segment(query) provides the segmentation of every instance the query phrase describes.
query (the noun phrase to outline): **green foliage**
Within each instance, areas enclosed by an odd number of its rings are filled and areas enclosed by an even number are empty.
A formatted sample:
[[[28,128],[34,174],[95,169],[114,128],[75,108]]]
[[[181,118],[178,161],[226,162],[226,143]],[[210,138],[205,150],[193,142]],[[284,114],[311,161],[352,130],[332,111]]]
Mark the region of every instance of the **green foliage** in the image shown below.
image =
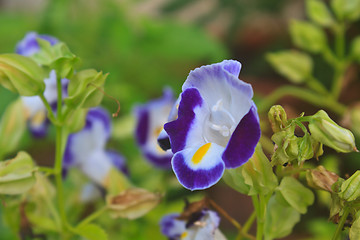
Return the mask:
[[[13,152],[17,148],[26,128],[26,124],[24,108],[20,98],[16,101],[8,106],[3,115],[0,124],[0,159],[7,154]]]
[[[259,194],[268,194],[272,192],[277,187],[278,183],[277,179],[272,170],[272,167],[268,159],[264,153],[260,145],[257,145],[255,152],[251,159],[241,167],[234,169],[227,169],[225,173],[224,179],[227,184],[236,190],[247,195],[251,196]]]
[[[266,58],[277,72],[287,78],[294,83],[301,83],[306,81],[311,74],[312,70],[312,66],[313,64],[311,58],[307,55],[303,53],[293,50],[288,51],[284,51],[276,53],[270,53],[266,55]]]
[[[277,190],[291,207],[297,210],[298,212],[303,214],[307,212],[307,207],[313,204],[314,200],[314,195],[312,191],[302,185],[299,181],[292,177],[284,177],[280,183],[279,188],[278,186]]]
[[[32,96],[41,94],[45,90],[45,85],[43,81],[46,75],[43,69],[36,64],[35,62],[28,58],[20,55],[14,54],[0,54],[0,84],[11,91],[18,93],[23,96]]]
[[[335,21],[334,21],[333,17],[325,3],[321,0],[307,0],[306,3],[306,7],[307,13],[310,19],[314,22],[320,25],[325,27],[329,27],[333,25]]]
[[[276,105],[271,107],[268,113],[268,118],[270,122],[273,132],[276,133],[282,130],[286,127],[288,126],[288,122],[286,113],[282,106],[278,105]]]
[[[108,237],[106,233],[100,226],[93,224],[85,224],[87,225],[82,225],[78,226],[75,230],[79,235],[89,240],[100,240],[98,239],[107,240],[108,238]]]
[[[80,59],[74,55],[69,49],[66,44],[62,42],[58,43],[53,46],[47,41],[42,39],[37,39],[40,47],[40,50],[31,57],[38,63],[43,66],[47,66],[50,69],[55,69],[60,78],[67,78],[71,76],[74,70],[74,66]]]
[[[359,63],[360,63],[360,36],[356,37],[356,38],[352,40],[350,53],[351,58],[353,59]]]
[[[348,179],[341,184],[340,192],[339,193],[339,197],[347,201],[353,201],[357,199],[360,195],[360,171],[358,170]]]
[[[15,158],[6,161],[0,162],[0,194],[7,194],[12,195],[17,194],[21,194],[29,190],[35,183],[35,173],[36,169],[33,162],[32,158],[28,154],[24,152],[19,152]]]
[[[312,53],[318,53],[323,51],[327,44],[326,36],[322,29],[311,23],[293,20],[290,25],[290,31],[293,43],[298,47],[304,50],[306,50]]]
[[[351,240],[359,239],[360,237],[360,212],[358,212],[357,216],[356,214],[356,218],[355,220],[352,224],[349,232],[349,236]]]
[[[83,70],[75,73],[69,84],[68,89],[68,96],[65,100],[65,104],[70,107],[73,108],[86,107],[84,108],[94,107],[100,104],[103,96],[103,92],[100,92],[98,88],[101,88],[104,83],[106,78],[108,74],[104,74],[93,69]]]
[[[339,20],[344,21],[354,21],[360,18],[360,1],[358,0],[332,0],[331,2],[331,6],[336,15]]]
[[[271,140],[275,143],[277,147],[274,153],[271,158],[271,161],[272,165],[282,165],[288,162],[290,162],[298,158],[298,139],[294,134],[295,129],[295,125],[293,124],[292,124],[282,131],[275,133],[271,138]]]
[[[267,210],[265,220],[264,234],[265,240],[270,240],[284,237],[290,234],[292,230],[296,223],[300,222],[300,213],[288,204],[277,200],[275,195],[270,198],[267,206]]]

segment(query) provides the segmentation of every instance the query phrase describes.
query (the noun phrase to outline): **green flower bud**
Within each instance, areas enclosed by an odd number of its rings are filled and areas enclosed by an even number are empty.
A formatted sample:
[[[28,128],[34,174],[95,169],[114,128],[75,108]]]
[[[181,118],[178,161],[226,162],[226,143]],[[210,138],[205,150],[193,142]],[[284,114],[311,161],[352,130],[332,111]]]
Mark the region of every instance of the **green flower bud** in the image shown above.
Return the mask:
[[[322,166],[318,166],[316,169],[312,169],[307,171],[306,176],[307,182],[310,187],[317,189],[324,190],[329,192],[333,192],[332,187],[332,185],[338,180],[339,176],[336,174],[327,170]]]
[[[271,125],[271,127],[274,133],[278,132],[285,128],[287,125],[287,116],[285,111],[281,105],[275,105],[273,106],[272,106],[268,113],[268,117]]]
[[[10,90],[23,96],[32,96],[41,94],[45,89],[45,85],[43,81],[45,79],[46,75],[43,69],[37,65],[34,61],[27,57],[16,54],[2,54],[0,57],[0,84],[4,87]]]
[[[298,147],[299,139],[294,135],[295,125],[293,125],[288,127],[284,130],[276,133],[271,137],[272,140],[275,144],[275,151],[271,158],[272,164],[275,165],[282,165],[293,160],[298,159],[298,155],[299,151]]]
[[[32,159],[27,153],[23,152],[19,152],[15,158],[6,161],[0,162],[0,194],[11,194],[9,195],[17,194],[21,194],[29,190],[35,183],[35,172],[36,168],[35,167]]]
[[[94,107],[98,105],[101,101],[103,96],[103,92],[99,91],[98,87],[99,89],[103,85],[108,74],[104,74],[93,69],[88,69],[76,73],[70,81],[68,89],[68,93],[69,97],[65,99],[65,104],[72,108],[83,107]]]
[[[325,111],[321,110],[314,114],[309,121],[309,127],[312,137],[317,141],[325,145],[334,149],[339,152],[347,152],[358,151],[355,145],[354,135],[348,130],[339,126],[332,120],[330,118]]]
[[[339,197],[347,201],[352,201],[357,199],[360,195],[360,171],[358,170],[348,179],[341,184],[340,192],[339,193]]]

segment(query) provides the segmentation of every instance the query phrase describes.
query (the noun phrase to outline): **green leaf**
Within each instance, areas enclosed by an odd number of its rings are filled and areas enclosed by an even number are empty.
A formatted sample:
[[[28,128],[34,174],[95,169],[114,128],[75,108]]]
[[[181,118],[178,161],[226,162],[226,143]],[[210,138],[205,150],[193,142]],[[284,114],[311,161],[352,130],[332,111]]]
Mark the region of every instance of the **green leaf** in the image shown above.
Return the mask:
[[[278,182],[271,165],[269,160],[264,153],[262,149],[260,143],[256,147],[254,155],[242,166],[242,174],[244,178],[244,183],[251,187],[248,195],[252,195],[261,194],[265,195],[274,190],[278,186]]]
[[[85,224],[87,225],[82,225],[78,226],[75,230],[78,234],[86,239],[91,240],[107,240],[108,238],[107,234],[106,233],[100,226],[93,224]]]
[[[16,54],[0,54],[0,84],[4,87],[10,90],[23,96],[32,96],[41,94],[45,89],[45,85],[43,81],[46,75],[43,69],[37,65],[34,61],[27,57]]]
[[[279,187],[277,189],[279,192],[288,203],[289,205],[295,209],[300,213],[305,214],[307,211],[307,207],[313,204],[314,200],[314,196],[313,192],[301,184],[299,181],[292,177],[287,176],[282,179],[282,180]]]
[[[69,97],[64,100],[66,105],[72,108],[83,107],[93,107],[97,106],[100,102],[102,98],[103,94],[99,89],[103,85],[108,74],[104,74],[93,69],[88,69],[76,73],[71,80],[68,87],[68,93]]]
[[[267,208],[265,219],[264,232],[265,240],[271,240],[277,238],[281,238],[286,236],[290,234],[292,230],[296,223],[300,221],[300,216],[299,212],[287,204],[283,204],[282,202],[277,201],[274,194],[270,199],[268,203]]]
[[[331,6],[333,10],[338,18],[338,19],[343,20],[354,21],[360,18],[360,0],[332,0],[331,2]]]
[[[350,51],[350,55],[352,59],[353,59],[359,63],[360,63],[360,36],[356,37],[356,38],[352,40]]]
[[[353,222],[349,232],[349,236],[351,240],[353,240],[360,239],[360,214],[359,211],[356,215],[356,218],[354,222]]]
[[[35,183],[35,173],[36,169],[34,166],[32,158],[27,153],[23,152],[19,152],[15,158],[6,161],[0,162],[0,194],[21,194],[29,190]]]
[[[16,149],[26,129],[26,120],[24,108],[21,99],[14,102],[6,108],[1,120],[0,125],[0,158],[6,154],[10,153]]]
[[[303,53],[292,50],[284,51],[276,53],[271,53],[266,55],[266,58],[277,72],[287,78],[294,83],[301,83],[305,81],[311,74],[313,65],[311,58],[307,55]]]
[[[306,50],[312,53],[318,53],[322,51],[326,47],[327,43],[326,36],[322,29],[311,23],[307,22],[297,21],[295,20],[290,23],[290,32],[292,39],[292,40],[296,46],[304,50]]]
[[[242,174],[242,167],[237,167],[239,168],[231,169],[226,169],[222,178],[228,186],[229,186],[240,193],[248,195],[250,191],[250,186],[246,184],[245,185],[245,180]]]
[[[330,12],[325,3],[321,0],[307,0],[306,3],[306,7],[307,13],[310,19],[314,22],[322,26],[327,27],[331,26],[334,24],[334,20]]]

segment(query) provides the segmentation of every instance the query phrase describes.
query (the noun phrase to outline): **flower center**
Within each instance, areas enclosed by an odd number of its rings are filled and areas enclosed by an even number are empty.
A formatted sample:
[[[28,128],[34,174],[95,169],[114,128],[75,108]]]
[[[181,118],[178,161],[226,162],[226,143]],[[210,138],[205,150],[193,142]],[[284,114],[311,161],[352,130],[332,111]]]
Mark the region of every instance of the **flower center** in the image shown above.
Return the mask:
[[[230,138],[231,135],[234,131],[237,125],[235,119],[231,113],[223,106],[223,99],[219,99],[215,105],[211,107],[209,117],[206,126],[208,129],[205,130],[205,140],[208,142],[215,142],[223,146],[225,146]]]

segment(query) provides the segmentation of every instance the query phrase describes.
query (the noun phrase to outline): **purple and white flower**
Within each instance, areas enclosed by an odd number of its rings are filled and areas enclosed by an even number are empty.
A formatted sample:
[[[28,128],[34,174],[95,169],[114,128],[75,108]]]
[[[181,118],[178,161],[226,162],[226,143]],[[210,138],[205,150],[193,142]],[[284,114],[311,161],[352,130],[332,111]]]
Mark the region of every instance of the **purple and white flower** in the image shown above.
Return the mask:
[[[43,137],[46,135],[49,124],[49,122],[46,116],[47,115],[47,111],[39,96],[31,96],[29,97],[22,97],[23,102],[29,119],[28,123],[31,133],[36,137]],[[48,41],[52,46],[59,42],[56,38],[46,35],[40,35],[34,32],[30,32],[17,44],[16,49],[16,53],[22,55],[30,57],[39,51],[40,51],[40,47],[37,41],[37,37],[38,38]],[[49,103],[53,110],[56,110],[57,104],[57,90],[56,73],[53,69],[50,73],[48,78],[44,79],[45,86],[44,97]],[[69,81],[68,79],[61,79],[62,89],[62,98],[67,98],[67,88]]]
[[[165,89],[162,97],[158,99],[152,101],[143,105],[140,105],[135,108],[135,114],[137,118],[137,122],[135,130],[135,136],[138,144],[142,152],[146,159],[156,167],[165,168],[171,168],[171,159],[173,155],[171,151],[166,149],[161,148],[158,143],[158,137],[164,133],[163,128],[164,123],[169,121],[168,117],[171,110],[175,102],[171,89]],[[160,137],[159,143],[163,145],[170,145],[169,140],[167,135],[165,133],[165,137]]]
[[[225,240],[225,237],[218,228],[219,227],[220,219],[217,213],[210,210],[204,209],[197,214],[196,218],[189,221],[180,220],[178,214],[170,214],[162,218],[160,224],[161,232],[170,240]]]
[[[106,144],[109,139],[111,131],[111,121],[109,113],[101,108],[93,108],[88,111],[84,128],[79,132],[69,135],[64,155],[63,168],[65,172],[72,167],[77,167],[94,182],[100,186],[104,186],[108,175],[111,169],[115,168],[127,174],[127,170],[124,158],[119,154],[114,151],[105,150]]]
[[[261,134],[256,106],[252,100],[253,92],[251,85],[238,79],[241,67],[239,62],[232,60],[226,60],[220,63],[204,66],[191,71],[182,88],[179,105],[177,119],[165,124],[164,128],[170,138],[171,148],[174,154],[172,161],[172,168],[180,183],[186,188],[193,190],[205,189],[217,183],[221,178],[226,168],[237,168],[246,162],[253,154]]]

